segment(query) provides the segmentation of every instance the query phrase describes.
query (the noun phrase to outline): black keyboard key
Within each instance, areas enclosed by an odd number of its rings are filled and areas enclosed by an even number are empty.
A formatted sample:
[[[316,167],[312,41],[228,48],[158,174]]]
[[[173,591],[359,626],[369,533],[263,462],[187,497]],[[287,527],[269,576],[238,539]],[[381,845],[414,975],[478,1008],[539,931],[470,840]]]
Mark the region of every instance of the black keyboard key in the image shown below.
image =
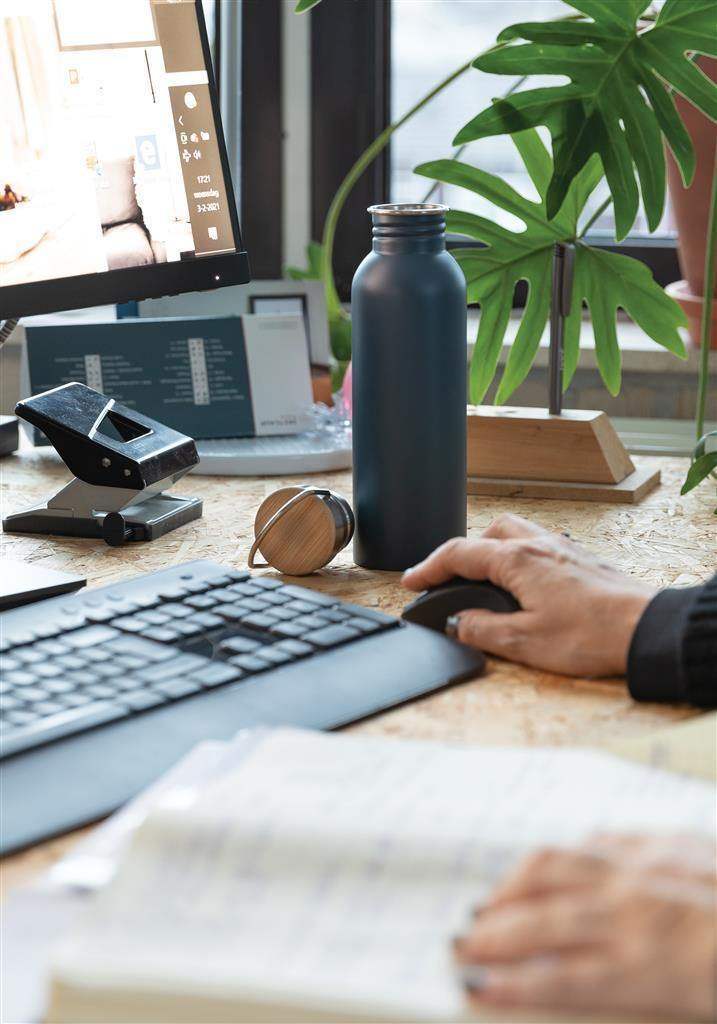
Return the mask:
[[[4,680],[14,686],[22,687],[21,686],[33,685],[36,681],[37,677],[30,672],[22,670],[9,672],[3,676]]]
[[[72,708],[83,706],[92,703],[92,698],[86,694],[79,691],[60,695],[55,695],[55,699],[65,707]]]
[[[336,623],[345,621],[352,617],[350,613],[345,611],[339,607],[335,608],[322,609],[321,614],[328,621]]]
[[[56,714],[64,710],[62,704],[50,701],[44,701],[33,705],[32,709],[36,714],[44,717]]]
[[[122,655],[120,656],[114,656],[113,663],[119,668],[125,670],[133,670],[144,667],[146,660],[135,655]]]
[[[25,687],[19,692],[24,702],[30,704],[35,704],[48,698],[49,694],[45,689],[36,686],[34,687]]]
[[[271,629],[278,621],[275,616],[265,613],[254,613],[243,617],[241,621],[242,625],[252,629],[263,631]]]
[[[227,588],[231,592],[241,597],[245,596],[249,597],[256,596],[257,590],[249,584],[245,582],[233,584]]]
[[[93,667],[110,661],[114,661],[115,656],[106,646],[100,646],[85,649],[82,655],[89,664]]]
[[[228,638],[222,641],[219,648],[220,653],[229,655],[248,654],[252,653],[261,648],[262,644],[258,641],[247,637],[239,636]]]
[[[170,616],[159,610],[152,610],[148,611],[144,611],[134,617],[146,623],[144,625],[157,625],[162,626],[172,621]]]
[[[228,570],[226,574],[232,581],[237,582],[241,582],[250,579],[250,573],[244,570]]]
[[[107,702],[92,702],[84,707],[64,710],[56,715],[38,719],[3,736],[0,742],[0,757],[6,757],[37,745],[125,717],[128,713],[126,709],[118,704]]]
[[[288,652],[279,648],[275,644],[274,646],[262,648],[257,657],[268,662],[273,666],[277,666],[288,663],[294,660],[294,656]]]
[[[301,613],[286,606],[282,606],[280,607],[272,607],[271,612],[273,616],[281,621],[290,621],[298,617]]]
[[[147,628],[147,621],[137,617],[121,617],[114,620],[112,624],[124,632],[137,633]]]
[[[266,650],[280,650],[288,653],[295,657],[302,657],[314,653],[314,648],[309,644],[297,639],[284,639]]]
[[[162,606],[161,614],[172,620],[174,622],[189,617],[192,613],[192,609],[187,607],[183,604],[177,603],[167,603]]]
[[[87,666],[87,662],[85,658],[77,655],[77,654],[60,655],[56,660],[57,664],[61,665],[63,669],[70,670],[80,670]]]
[[[294,625],[301,627],[305,630],[313,630],[320,629],[329,624],[328,620],[318,615],[303,615],[294,620]]]
[[[366,634],[378,631],[381,629],[381,625],[374,620],[363,617],[354,617],[347,620],[346,624],[348,627],[356,629],[360,632]]]
[[[196,655],[186,654],[180,654],[178,656],[136,671],[135,675],[146,682],[152,684],[166,679],[189,674],[196,668],[202,667],[207,664],[207,659]]]
[[[230,604],[228,603],[215,606],[214,613],[229,621],[238,621],[251,612],[244,604]]]
[[[234,656],[230,660],[230,665],[237,666],[247,673],[255,673],[265,671],[271,667],[269,663],[257,655],[247,654]]]
[[[87,620],[94,623],[104,623],[114,619],[118,614],[117,609],[107,606],[106,607],[92,608],[88,609],[86,613]]]
[[[112,651],[121,655],[127,655],[142,658],[144,662],[150,662],[162,660],[174,656],[175,652],[171,649],[138,636],[132,635],[126,635],[109,642],[107,646]]]
[[[63,640],[67,645],[74,649],[79,649],[100,644],[112,639],[118,636],[117,631],[111,627],[99,624],[96,624],[64,635]]]
[[[206,580],[192,579],[183,580],[182,586],[186,593],[190,593],[195,594],[204,592],[210,589],[210,585]]]
[[[278,622],[277,624],[272,626],[270,632],[276,636],[290,638],[298,638],[304,635],[305,630],[291,622]]]
[[[200,684],[204,687],[213,687],[239,679],[244,674],[238,667],[226,662],[215,662],[192,673],[192,680],[196,683]]]
[[[204,627],[204,631],[220,627],[224,625],[224,621],[220,617],[215,614],[207,612],[198,612],[184,621],[197,624]]]
[[[219,599],[215,598],[208,593],[187,597],[184,603],[192,608],[199,610],[205,610],[211,608],[216,604],[220,603]]]
[[[43,681],[43,688],[49,693],[53,695],[69,693],[75,691],[75,684],[66,678],[60,678]]]
[[[223,603],[228,602],[233,602],[236,598],[237,595],[233,593],[229,587],[225,587],[210,591],[211,595],[215,600]]]
[[[207,581],[210,587],[215,588],[223,587],[233,582],[232,577],[228,575],[220,575],[222,576],[211,577]]]
[[[316,606],[308,602],[301,600],[293,599],[286,605],[286,609],[293,611],[299,614],[311,614],[317,611]]]
[[[249,611],[262,612],[271,607],[270,603],[262,598],[246,597],[242,597],[241,604]]]
[[[196,623],[184,620],[174,623],[173,628],[183,637],[192,637],[201,634],[205,631],[204,627]]]
[[[186,587],[178,585],[168,585],[163,587],[158,591],[158,595],[162,600],[173,601],[180,600],[190,592]]]
[[[169,679],[162,682],[152,684],[152,690],[161,694],[171,699],[177,699],[200,691],[200,685],[188,679]]]
[[[140,689],[145,689],[147,684],[141,679],[132,675],[123,675],[122,677],[115,681],[114,685],[118,692],[119,693],[131,692]]]
[[[361,635],[358,631],[351,629],[344,625],[334,624],[304,635],[303,639],[308,642],[317,647],[324,648],[330,648],[357,638]]]
[[[31,666],[37,663],[42,663],[45,659],[44,652],[37,650],[35,645],[32,646],[19,649],[17,652],[17,658],[22,662],[23,666]]]
[[[271,591],[264,591],[261,598],[265,602],[272,606],[281,606],[290,601],[289,596],[285,595],[282,590],[275,590]]]
[[[173,643],[180,635],[175,629],[164,626],[153,626],[145,629],[140,635],[147,639],[162,643]]]
[[[268,590],[272,590],[284,587],[281,581],[271,577],[257,577],[252,580],[254,586]]]
[[[83,692],[91,697],[103,700],[113,698],[117,691],[116,687],[107,683],[93,683],[83,688]]]
[[[47,661],[44,663],[32,666],[32,673],[38,678],[44,680],[54,678],[63,674],[63,668],[54,661]]]
[[[307,588],[291,585],[285,585],[283,589],[284,593],[293,598],[319,605],[332,606],[338,603],[337,599],[324,594]]]
[[[134,594],[132,600],[140,609],[149,609],[154,607],[160,603],[160,600],[158,596],[151,594]]]
[[[116,698],[118,702],[126,706],[131,710],[137,712],[145,710],[166,703],[167,698],[162,694],[144,690],[137,690],[132,692],[122,693]]]
[[[66,644],[59,640],[45,640],[39,642],[35,645],[37,649],[42,651],[46,655],[55,657],[53,656],[69,653],[69,648]]]

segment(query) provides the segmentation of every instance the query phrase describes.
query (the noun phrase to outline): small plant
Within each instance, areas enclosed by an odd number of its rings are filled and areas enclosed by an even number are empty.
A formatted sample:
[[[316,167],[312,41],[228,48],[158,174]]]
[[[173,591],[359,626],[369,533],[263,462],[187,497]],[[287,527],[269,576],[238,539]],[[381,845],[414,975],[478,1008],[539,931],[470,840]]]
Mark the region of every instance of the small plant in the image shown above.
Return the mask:
[[[657,229],[664,211],[666,184],[664,145],[672,151],[686,186],[694,176],[694,150],[671,95],[673,89],[713,120],[717,120],[717,86],[694,64],[694,54],[717,55],[713,0],[667,0],[657,14],[647,0],[565,0],[572,12],[558,20],[517,24],[502,30],[496,45],[452,73],[400,119],[387,127],[357,160],[337,192],[327,215],[321,246],[310,254],[310,271],[324,280],[333,350],[343,367],[350,356],[350,318],[339,302],[332,273],[332,251],[338,217],[353,184],[404,123],[470,67],[493,74],[567,76],[570,83],[511,92],[480,113],[457,133],[455,145],[510,133],[541,198],[538,204],[524,198],[495,176],[453,159],[423,163],[417,172],[448,183],[464,186],[517,215],[526,225],[524,233],[509,232],[485,218],[452,210],[448,228],[478,240],[485,248],[454,252],[467,277],[469,300],[483,307],[471,373],[471,398],[480,401],[495,375],[517,280],[528,282],[529,297],[495,400],[503,403],[530,371],[548,315],[550,256],[554,242],[569,241],[577,246],[573,304],[566,328],[564,387],[568,385],[577,365],[582,301],[590,308],[600,374],[612,395],[620,388],[620,356],[615,327],[615,311],[621,307],[656,341],[682,357],[685,351],[676,329],[685,322],[680,308],[656,285],[648,269],[637,261],[587,246],[584,234],[610,201],[614,205],[617,240],[626,237],[635,222],[641,196],[650,231]],[[696,430],[699,439],[683,494],[717,469],[717,453],[709,450],[710,436],[704,434],[716,221],[714,193],[709,231]],[[583,227],[577,226],[587,198],[604,176],[611,196]],[[540,125],[549,129],[552,145],[552,159],[533,130]],[[321,0],[298,0],[296,13],[309,10]]]

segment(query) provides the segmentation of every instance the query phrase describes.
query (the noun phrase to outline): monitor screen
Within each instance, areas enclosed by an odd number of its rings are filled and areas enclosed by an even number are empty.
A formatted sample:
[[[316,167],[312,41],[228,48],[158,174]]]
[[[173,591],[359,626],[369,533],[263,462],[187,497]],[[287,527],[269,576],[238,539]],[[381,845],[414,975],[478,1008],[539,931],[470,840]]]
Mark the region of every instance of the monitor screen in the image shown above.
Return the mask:
[[[0,0],[0,317],[233,283],[246,278],[226,260],[242,249],[218,112],[200,3],[191,0]],[[7,309],[9,297],[27,302],[25,308]]]

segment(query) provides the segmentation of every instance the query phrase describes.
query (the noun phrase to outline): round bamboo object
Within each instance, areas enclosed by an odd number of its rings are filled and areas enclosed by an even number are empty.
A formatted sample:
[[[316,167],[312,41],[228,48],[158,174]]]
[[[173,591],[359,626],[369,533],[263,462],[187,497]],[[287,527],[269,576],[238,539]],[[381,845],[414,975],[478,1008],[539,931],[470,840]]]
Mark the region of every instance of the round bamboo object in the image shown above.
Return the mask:
[[[316,495],[311,495],[288,510],[273,526],[261,542],[259,550],[267,563],[285,574],[298,576],[310,574],[328,563],[336,552],[337,534],[335,520],[328,506]],[[275,491],[264,500],[257,512],[254,525],[255,539],[269,520],[292,498],[302,491],[303,487],[287,486]]]

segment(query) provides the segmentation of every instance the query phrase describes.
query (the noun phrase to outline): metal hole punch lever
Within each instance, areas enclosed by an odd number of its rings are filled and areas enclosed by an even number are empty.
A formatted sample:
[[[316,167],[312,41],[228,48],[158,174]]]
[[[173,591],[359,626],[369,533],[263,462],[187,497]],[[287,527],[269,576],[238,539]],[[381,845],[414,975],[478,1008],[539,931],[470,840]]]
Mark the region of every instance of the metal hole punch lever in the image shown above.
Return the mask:
[[[18,402],[15,415],[38,428],[48,438],[75,478],[44,504],[6,517],[2,528],[9,533],[36,533],[101,538],[114,547],[128,541],[149,541],[202,516],[202,499],[179,497],[162,493],[186,474],[199,460],[194,441],[190,438],[75,381]]]

